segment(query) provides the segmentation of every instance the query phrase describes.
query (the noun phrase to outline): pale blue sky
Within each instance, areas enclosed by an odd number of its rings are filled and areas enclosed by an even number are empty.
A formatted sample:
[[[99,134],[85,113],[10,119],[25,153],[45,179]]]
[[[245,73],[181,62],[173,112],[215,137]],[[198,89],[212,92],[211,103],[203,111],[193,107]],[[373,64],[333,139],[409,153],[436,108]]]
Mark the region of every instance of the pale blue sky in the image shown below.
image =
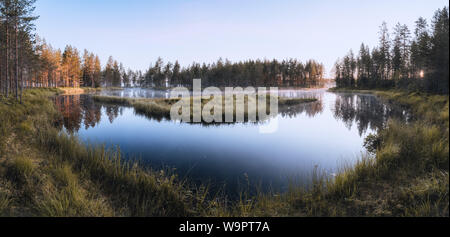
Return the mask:
[[[55,47],[64,48],[66,44],[70,44],[82,50],[86,48],[100,56],[104,65],[109,54],[132,69],[145,69],[160,56],[166,61],[174,61],[178,59],[183,66],[196,62],[213,62],[220,57],[229,59],[233,61],[258,58],[277,59],[297,58],[303,61],[312,58],[324,63],[328,72],[338,57],[342,57],[351,48],[358,50],[362,41],[369,44],[371,48],[377,44],[378,38],[377,33],[382,21],[386,21],[391,29],[398,21],[412,27],[419,15],[431,20],[434,11],[448,5],[448,0],[380,0],[376,1],[346,0],[335,1],[331,0],[314,1],[310,0],[222,0],[184,0],[151,1],[147,0],[63,0],[37,0],[36,13],[41,17],[36,23],[37,33]]]

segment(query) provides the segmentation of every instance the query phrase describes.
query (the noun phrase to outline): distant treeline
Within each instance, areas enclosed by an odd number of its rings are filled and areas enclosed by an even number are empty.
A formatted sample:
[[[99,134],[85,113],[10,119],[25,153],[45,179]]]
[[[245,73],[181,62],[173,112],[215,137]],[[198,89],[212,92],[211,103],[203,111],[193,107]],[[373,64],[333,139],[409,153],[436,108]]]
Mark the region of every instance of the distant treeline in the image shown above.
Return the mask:
[[[54,49],[44,41],[40,42],[39,39],[36,44],[39,50],[37,52],[40,63],[39,71],[31,81],[32,83],[31,87],[39,86],[48,87],[77,87],[81,86],[88,87],[99,87],[104,86],[113,87],[120,87],[128,74],[125,71],[122,63],[119,63],[110,56],[106,65],[102,70],[101,62],[98,56],[86,50],[85,49],[81,57],[78,49],[69,45],[62,53],[60,49]]]
[[[77,87],[81,86],[90,87],[163,87],[192,86],[192,79],[201,78],[203,85],[218,86],[316,86],[323,80],[324,65],[310,59],[305,64],[294,59],[280,61],[274,60],[270,61],[252,60],[234,63],[220,59],[216,62],[211,64],[202,64],[196,63],[182,68],[178,62],[172,63],[166,63],[160,58],[143,73],[142,71],[125,70],[123,64],[118,62],[110,56],[103,70],[99,57],[85,50],[81,58],[77,49],[68,45],[62,53],[60,49],[54,49],[44,41],[36,40],[37,57],[39,64],[37,71],[26,84],[30,87],[40,86],[47,87]]]
[[[35,35],[35,28],[33,23],[38,17],[33,14],[35,7],[34,8],[35,0],[0,0],[0,96],[8,97],[13,95],[18,101],[24,88],[39,87],[72,87],[87,86],[91,87],[110,86],[121,86],[122,83],[129,84],[127,76],[132,75],[131,70],[126,74],[122,65],[110,57],[104,69],[102,69],[99,57],[85,50],[81,58],[79,51],[74,47],[68,46],[62,51],[59,49],[54,49],[48,44]]]
[[[24,88],[39,87],[160,87],[191,86],[193,79],[202,78],[204,85],[227,86],[309,86],[319,85],[324,73],[323,65],[313,60],[302,63],[294,59],[280,61],[274,60],[261,60],[232,63],[230,61],[221,59],[211,65],[194,63],[187,67],[182,68],[178,62],[172,63],[164,63],[160,57],[146,72],[139,71],[125,70],[122,64],[110,57],[103,69],[98,56],[85,50],[81,57],[79,50],[71,46],[66,46],[64,50],[55,49],[49,44],[35,36],[34,22],[38,17],[33,15],[35,0],[0,0],[0,95],[8,97],[12,95],[19,99]]]
[[[54,49],[44,41],[35,36],[35,28],[33,23],[38,17],[33,15],[35,0],[0,0],[0,96],[8,97],[12,95],[18,99],[20,98],[24,88],[37,87],[55,87],[60,86],[73,87],[77,87],[81,85],[100,86],[101,81],[105,72],[102,71],[99,58],[93,54],[85,51],[82,59],[80,58],[78,50],[72,46],[67,46],[64,51]]]
[[[182,68],[178,62],[164,64],[160,57],[154,65],[149,68],[139,82],[141,87],[150,87],[154,86],[158,87],[173,86],[192,86],[192,79],[202,79],[202,84],[209,86],[308,86],[313,86],[317,85],[322,81],[324,72],[324,65],[312,60],[308,60],[305,64],[294,59],[280,61],[274,60],[250,60],[241,62],[233,63],[228,60],[224,60],[220,59],[216,62],[211,64],[204,64],[194,63],[190,66]]]
[[[362,44],[356,58],[351,50],[344,58],[337,61],[335,68],[336,81],[338,87],[354,88],[395,88],[445,94],[449,94],[449,11],[447,7],[436,11],[430,25],[422,16],[416,22],[416,27],[413,33],[413,38],[407,26],[399,23],[394,27],[393,38],[391,40],[387,24],[384,22],[380,28],[379,37],[379,46],[370,51],[367,45]]]

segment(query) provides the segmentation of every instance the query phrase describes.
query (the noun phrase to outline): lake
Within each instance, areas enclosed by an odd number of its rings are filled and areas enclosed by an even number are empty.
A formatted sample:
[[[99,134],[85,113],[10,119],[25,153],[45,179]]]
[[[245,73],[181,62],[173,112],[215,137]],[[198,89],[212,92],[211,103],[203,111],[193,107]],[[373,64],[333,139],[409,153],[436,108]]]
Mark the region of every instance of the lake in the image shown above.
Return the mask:
[[[300,98],[318,98],[317,102],[302,104],[280,109],[278,116],[278,131],[268,134],[261,134],[259,130],[261,124],[243,123],[206,126],[201,124],[189,124],[146,117],[138,114],[131,108],[94,102],[90,95],[69,95],[59,96],[55,101],[58,108],[62,113],[61,124],[65,131],[77,134],[83,141],[98,144],[104,144],[109,147],[118,145],[124,156],[129,159],[137,159],[155,169],[167,168],[171,169],[182,178],[187,178],[197,183],[209,183],[212,189],[223,190],[232,195],[244,190],[249,184],[262,190],[285,191],[291,182],[304,182],[317,167],[331,174],[344,165],[352,164],[365,152],[364,143],[365,137],[383,127],[390,118],[406,120],[407,116],[405,111],[393,105],[385,103],[372,95],[363,94],[331,93],[323,89],[314,89],[306,90],[294,89],[284,90],[280,89],[279,95],[283,97]],[[138,98],[167,98],[170,92],[147,89],[126,89],[122,91],[103,91],[99,94]]]

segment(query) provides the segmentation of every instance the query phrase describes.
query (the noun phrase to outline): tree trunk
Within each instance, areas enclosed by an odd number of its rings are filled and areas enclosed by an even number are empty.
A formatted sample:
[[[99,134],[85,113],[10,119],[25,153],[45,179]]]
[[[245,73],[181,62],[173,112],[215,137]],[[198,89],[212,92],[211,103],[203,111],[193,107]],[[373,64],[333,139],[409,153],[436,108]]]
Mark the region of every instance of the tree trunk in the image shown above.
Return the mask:
[[[5,86],[6,88],[6,92],[5,96],[8,97],[9,95],[9,60],[9,37],[8,22],[8,18],[5,23],[6,29],[6,66],[5,70],[6,76]]]
[[[15,26],[15,76],[16,96],[16,100],[19,100],[19,65],[18,44],[18,20],[16,17]]]

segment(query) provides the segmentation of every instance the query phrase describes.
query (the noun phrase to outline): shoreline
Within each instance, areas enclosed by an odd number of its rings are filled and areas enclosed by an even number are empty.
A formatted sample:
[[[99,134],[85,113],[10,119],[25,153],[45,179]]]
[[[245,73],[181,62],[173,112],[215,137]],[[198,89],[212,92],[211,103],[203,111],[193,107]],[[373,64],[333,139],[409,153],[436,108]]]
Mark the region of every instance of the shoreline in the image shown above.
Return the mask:
[[[169,173],[143,170],[137,166],[121,161],[120,153],[81,143],[78,138],[62,134],[52,125],[53,117],[58,116],[49,98],[56,95],[59,90],[31,89],[26,92],[24,104],[0,105],[2,122],[0,126],[7,136],[0,139],[5,145],[15,141],[22,153],[7,146],[0,147],[0,154],[7,159],[0,159],[0,167],[5,175],[0,177],[0,214],[10,216],[212,216],[403,216],[448,216],[448,133],[448,96],[424,95],[395,91],[372,91],[383,98],[407,106],[418,117],[418,121],[406,125],[393,121],[383,130],[367,139],[369,145],[375,152],[373,157],[362,157],[354,166],[345,168],[332,179],[316,174],[312,187],[293,186],[287,193],[264,193],[247,197],[248,203],[230,202],[224,197],[209,200],[208,194],[189,185],[189,181],[179,179]],[[59,203],[62,197],[71,200],[66,206]],[[24,200],[23,192],[28,193],[31,200]],[[151,180],[165,180],[163,184]],[[127,193],[119,187],[127,187]],[[70,193],[64,193],[66,189],[71,189]]]

